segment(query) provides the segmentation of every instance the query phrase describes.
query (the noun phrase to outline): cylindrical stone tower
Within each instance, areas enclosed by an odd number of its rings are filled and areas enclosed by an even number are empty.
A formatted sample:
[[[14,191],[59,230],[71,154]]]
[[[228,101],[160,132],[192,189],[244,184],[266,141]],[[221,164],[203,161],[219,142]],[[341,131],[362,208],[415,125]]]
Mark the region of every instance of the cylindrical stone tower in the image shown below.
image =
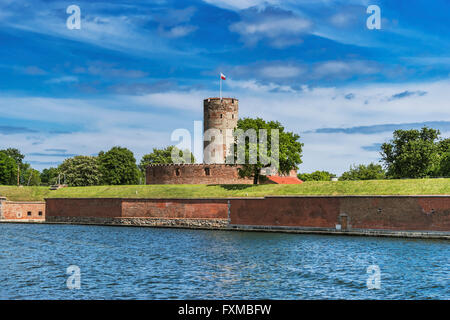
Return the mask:
[[[234,143],[233,136],[233,130],[236,128],[238,119],[238,99],[232,98],[209,98],[204,100],[204,118],[203,122],[204,136],[204,149],[203,158],[204,163],[225,163],[225,159],[230,150],[230,146]],[[223,139],[220,141],[215,141],[217,135],[221,135]]]

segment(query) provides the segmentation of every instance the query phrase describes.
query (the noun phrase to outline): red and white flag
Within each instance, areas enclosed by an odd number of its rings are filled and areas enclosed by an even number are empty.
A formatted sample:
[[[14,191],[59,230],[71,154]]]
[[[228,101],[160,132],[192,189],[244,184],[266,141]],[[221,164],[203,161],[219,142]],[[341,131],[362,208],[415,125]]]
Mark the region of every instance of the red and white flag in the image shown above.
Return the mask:
[[[220,77],[222,80],[226,80],[226,76],[222,73],[220,73]]]

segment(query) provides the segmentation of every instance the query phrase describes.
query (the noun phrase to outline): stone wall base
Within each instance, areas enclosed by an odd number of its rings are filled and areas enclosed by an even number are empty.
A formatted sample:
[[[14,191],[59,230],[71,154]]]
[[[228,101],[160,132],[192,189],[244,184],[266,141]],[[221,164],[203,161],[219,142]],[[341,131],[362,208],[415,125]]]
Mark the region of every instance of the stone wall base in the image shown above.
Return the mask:
[[[226,230],[244,231],[267,232],[295,233],[300,234],[312,234],[335,235],[362,236],[385,237],[408,238],[433,239],[439,239],[450,240],[450,232],[430,231],[404,230],[404,231],[377,229],[355,229],[344,231],[338,230],[331,228],[298,227],[268,226],[246,225],[229,225]]]
[[[228,225],[228,219],[194,219],[172,218],[174,219],[166,218],[123,218],[119,217],[115,218],[87,217],[65,217],[49,216],[45,219],[47,223],[56,223],[79,224],[106,225],[138,226],[165,227],[197,228],[206,229],[225,229]]]

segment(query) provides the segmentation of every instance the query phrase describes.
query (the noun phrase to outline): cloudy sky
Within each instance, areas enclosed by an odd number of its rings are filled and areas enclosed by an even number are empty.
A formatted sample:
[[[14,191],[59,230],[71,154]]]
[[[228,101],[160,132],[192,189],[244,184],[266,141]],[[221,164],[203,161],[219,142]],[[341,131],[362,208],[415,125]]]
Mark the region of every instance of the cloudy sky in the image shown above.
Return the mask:
[[[194,121],[202,121],[202,98],[218,95],[219,72],[225,73],[224,95],[240,99],[240,115],[280,121],[289,130],[299,133],[304,144],[304,156],[300,171],[326,170],[340,174],[352,164],[379,162],[379,144],[388,140],[396,128],[419,128],[425,125],[440,129],[444,137],[450,136],[450,25],[448,21],[449,0],[382,1],[350,0],[273,0],[135,1],[131,0],[99,1],[0,0],[0,148],[16,147],[26,155],[26,161],[38,169],[55,166],[66,158],[76,155],[94,155],[115,145],[126,146],[134,152],[138,161],[153,148],[174,144],[170,134],[179,127],[194,131]],[[381,30],[369,30],[366,25],[368,5],[378,5],[381,9]],[[81,29],[68,30],[66,8],[73,3],[81,8]]]

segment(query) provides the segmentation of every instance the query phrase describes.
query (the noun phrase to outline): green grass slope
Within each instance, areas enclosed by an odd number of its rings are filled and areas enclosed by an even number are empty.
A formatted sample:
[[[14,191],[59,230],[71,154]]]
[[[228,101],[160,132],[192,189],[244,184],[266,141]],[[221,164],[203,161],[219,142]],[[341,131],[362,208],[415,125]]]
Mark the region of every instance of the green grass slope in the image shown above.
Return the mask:
[[[359,181],[317,182],[305,182],[299,185],[175,185],[153,185],[117,186],[70,187],[52,191],[47,187],[30,187],[0,186],[0,196],[4,196],[13,201],[40,201],[46,198],[96,198],[107,197],[130,198],[199,198],[232,197],[260,197],[268,195],[450,195],[450,179],[410,179],[406,180],[381,180]]]

